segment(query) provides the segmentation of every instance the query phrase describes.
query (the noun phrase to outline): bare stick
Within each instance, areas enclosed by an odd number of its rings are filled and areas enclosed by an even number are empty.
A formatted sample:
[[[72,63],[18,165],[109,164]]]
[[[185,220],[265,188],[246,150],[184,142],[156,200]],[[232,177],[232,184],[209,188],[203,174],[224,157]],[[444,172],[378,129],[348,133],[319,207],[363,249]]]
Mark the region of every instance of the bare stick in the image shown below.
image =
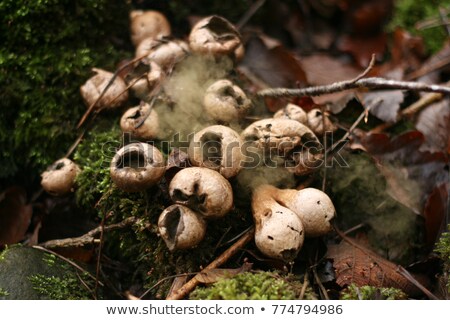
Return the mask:
[[[265,0],[258,0],[257,2],[253,3],[249,9],[240,20],[236,23],[236,27],[238,30],[242,29],[242,28],[264,4],[267,1]]]
[[[218,257],[202,270],[204,271],[213,269],[217,268],[223,264],[236,253],[253,238],[255,230],[254,228],[251,228],[235,243]],[[165,299],[167,300],[178,300],[182,299],[187,295],[200,283],[197,277],[194,277],[190,280],[178,290],[174,292]]]
[[[98,242],[96,238],[102,231],[102,227],[100,226],[79,237],[70,238],[62,239],[50,240],[40,244],[41,247],[49,249],[50,248],[78,247]],[[129,217],[118,223],[104,226],[104,232],[113,230],[122,229],[129,226],[133,225],[139,222],[139,219],[135,217]]]
[[[426,295],[432,300],[440,300],[426,288],[419,282],[405,269],[401,266],[399,265],[397,269],[398,274],[399,273],[408,280],[412,283],[417,287]]]
[[[356,82],[348,81],[337,82],[329,85],[311,87],[299,89],[289,89],[285,88],[263,89],[256,94],[263,97],[271,97],[275,98],[286,97],[317,96],[325,94],[340,92],[346,90],[359,88],[376,89],[403,90],[407,90],[431,92],[446,94],[450,94],[450,88],[439,85],[429,85],[424,83],[416,82],[402,81],[390,80],[378,77],[373,77],[356,80]]]

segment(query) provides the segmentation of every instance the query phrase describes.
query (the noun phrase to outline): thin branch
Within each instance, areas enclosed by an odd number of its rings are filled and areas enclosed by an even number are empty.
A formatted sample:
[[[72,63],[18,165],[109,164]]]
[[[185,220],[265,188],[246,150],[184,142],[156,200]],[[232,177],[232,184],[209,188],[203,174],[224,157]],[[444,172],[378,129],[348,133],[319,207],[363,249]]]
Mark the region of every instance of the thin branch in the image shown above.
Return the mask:
[[[325,94],[340,92],[345,90],[361,88],[374,89],[403,90],[407,90],[431,92],[446,94],[450,94],[450,88],[439,85],[429,85],[424,83],[416,82],[402,81],[390,80],[378,77],[360,79],[355,82],[353,80],[347,81],[337,82],[329,85],[317,86],[299,89],[276,88],[260,90],[257,94],[263,97],[271,97],[273,98],[288,97],[317,96]]]
[[[100,235],[102,231],[102,227],[100,226],[79,237],[70,238],[62,239],[50,240],[40,244],[41,247],[46,248],[54,248],[75,247],[79,247],[91,244],[97,241],[96,236]],[[120,229],[139,223],[140,219],[133,217],[129,217],[118,223],[104,226],[104,232],[109,231]]]
[[[235,243],[218,257],[206,267],[202,270],[205,271],[217,268],[223,264],[235,254],[252,239],[253,239],[255,230],[256,229],[252,228],[246,233]],[[178,300],[183,299],[187,295],[200,283],[197,277],[194,277],[190,280],[178,290],[176,291],[166,298],[168,300]]]
[[[254,15],[261,7],[265,4],[266,0],[258,0],[257,2],[253,3],[249,9],[241,18],[236,24],[236,29],[240,30]]]

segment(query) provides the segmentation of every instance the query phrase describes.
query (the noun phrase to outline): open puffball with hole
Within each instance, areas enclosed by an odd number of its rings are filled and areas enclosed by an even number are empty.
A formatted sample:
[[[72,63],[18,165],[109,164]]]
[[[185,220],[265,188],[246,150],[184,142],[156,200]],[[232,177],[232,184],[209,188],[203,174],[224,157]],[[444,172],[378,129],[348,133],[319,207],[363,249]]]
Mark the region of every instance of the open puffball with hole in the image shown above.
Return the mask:
[[[236,28],[227,20],[222,17],[214,15],[202,19],[195,24],[190,33],[189,38],[189,45],[192,51],[192,52],[202,54],[209,54],[215,57],[228,56],[235,59],[240,59],[243,55],[243,48],[240,35]]]
[[[227,179],[237,175],[240,171],[242,167],[243,156],[242,149],[242,140],[239,134],[229,127],[220,125],[213,125],[205,128],[195,134],[190,142],[188,152],[190,162],[195,166],[208,168],[217,171]]]
[[[248,126],[241,134],[243,140],[245,145],[247,154],[255,153],[264,159],[270,161],[279,160],[284,168],[297,175],[303,175],[308,174],[318,169],[323,161],[323,147],[316,135],[306,126],[294,120],[279,118],[269,118],[257,121]]]
[[[162,153],[155,147],[146,143],[131,143],[121,148],[112,159],[110,166],[110,172],[111,178],[117,187],[127,192],[137,192],[142,191],[158,183],[165,173],[165,162]]]
[[[223,79],[215,82],[207,88],[203,101],[204,108],[209,117],[210,117],[216,121],[223,123],[228,123],[239,120],[244,116],[251,106],[251,100],[247,98],[247,97],[243,90],[228,80]]]
[[[143,40],[147,38],[157,39],[163,37],[171,35],[171,29],[170,24],[166,17],[161,13],[157,11],[151,10],[132,10],[130,13],[130,24],[131,38],[135,47]]]
[[[302,221],[293,211],[279,204],[271,195],[271,189],[263,185],[254,190],[252,198],[252,208],[253,218],[255,222],[255,242],[259,250],[265,255],[272,258],[286,261],[290,261],[294,260],[303,245],[304,239],[304,233]]]
[[[132,137],[141,140],[145,140],[149,141],[156,138],[158,134],[159,130],[159,120],[157,112],[146,103],[129,109],[123,114],[123,115],[120,121],[120,125],[122,132],[131,134]]]
[[[89,107],[96,102],[95,109],[111,108],[110,109],[123,106],[128,100],[128,92],[126,82],[119,76],[115,77],[114,81],[109,86],[106,91],[105,90],[108,85],[115,75],[110,72],[97,68],[93,68],[93,70],[96,74],[87,80],[80,88],[80,92],[85,103]],[[98,100],[103,91],[105,91],[102,97]]]
[[[310,110],[307,115],[307,124],[308,126],[316,135],[321,136],[326,132],[333,132],[337,130],[337,128],[335,124],[333,124],[326,113],[324,116],[322,112],[319,108],[315,108],[311,110]]]
[[[198,213],[185,206],[178,204],[174,204],[165,209],[161,214],[158,220],[158,229],[161,236],[167,246],[171,251],[179,249],[188,249],[194,247],[200,243],[203,239],[205,237],[207,225],[202,216]]]
[[[75,184],[75,179],[80,170],[78,166],[74,162],[67,158],[62,158],[50,166],[46,171],[42,173],[41,178],[41,185],[45,191],[52,195],[59,196],[72,192]]]
[[[186,206],[199,213],[207,219],[214,218],[220,218],[227,214],[233,207],[233,194],[231,184],[221,174],[213,170],[207,168],[193,167],[183,169],[176,174],[171,181],[169,187],[169,193],[172,200],[176,203]]]
[[[159,88],[160,88],[165,78],[165,73],[157,63],[151,61],[148,63],[142,63],[138,64],[131,74],[128,74],[125,78],[133,94],[138,98],[142,100],[148,101],[152,97],[159,92]]]

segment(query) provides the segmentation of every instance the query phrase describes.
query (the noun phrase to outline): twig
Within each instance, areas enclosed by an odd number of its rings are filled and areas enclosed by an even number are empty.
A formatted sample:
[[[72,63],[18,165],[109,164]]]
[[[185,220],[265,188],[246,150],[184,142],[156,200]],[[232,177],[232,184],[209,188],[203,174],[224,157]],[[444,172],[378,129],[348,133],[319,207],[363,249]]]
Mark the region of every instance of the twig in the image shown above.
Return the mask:
[[[258,0],[257,2],[253,3],[249,9],[241,18],[235,25],[238,30],[240,30],[253,16],[261,7],[265,4],[266,0]]]
[[[410,73],[405,76],[405,80],[409,80],[408,81],[416,79],[423,76],[440,69],[450,64],[450,56],[448,56],[444,58],[431,64],[422,66],[421,68]]]
[[[222,265],[223,264],[236,253],[254,237],[255,228],[251,228],[248,232],[243,235],[240,239],[224,252],[207,266],[202,270],[204,271],[214,269]],[[200,283],[197,277],[194,277],[190,280],[178,290],[166,298],[168,300],[178,300],[184,298],[188,294]]]
[[[183,274],[178,274],[165,277],[157,281],[153,286],[149,288],[140,296],[139,295],[139,299],[143,299],[149,292],[158,286],[165,281],[175,278],[181,277],[184,276],[196,275],[198,273],[181,273]]]
[[[312,267],[312,271],[317,284],[318,284],[319,288],[322,293],[325,300],[330,300],[329,296],[318,275],[315,267]]]
[[[50,240],[40,244],[41,247],[46,248],[54,248],[75,247],[79,247],[93,243],[98,239],[94,238],[102,232],[102,227],[100,226],[79,237],[70,238],[62,239]],[[130,226],[139,222],[139,219],[135,217],[129,217],[118,223],[104,226],[104,232],[113,230],[122,229],[126,227]]]
[[[84,273],[88,276],[95,281],[96,278],[90,273],[86,270],[71,260],[53,251],[48,249],[41,246],[31,246],[34,248],[54,255],[73,266],[74,267],[80,271]],[[104,286],[104,284],[103,283],[99,281],[99,285]]]
[[[120,96],[126,92],[138,82],[138,81],[147,76],[148,73],[146,72],[144,73],[129,83],[125,89],[124,89],[118,94],[110,101],[110,104],[114,103]]]
[[[424,293],[429,298],[433,300],[440,300],[426,288],[419,282],[405,269],[401,266],[398,266],[397,271],[400,274],[412,283]]]
[[[301,291],[299,296],[299,300],[303,300],[307,287],[309,283],[308,278],[308,273],[305,271],[304,279]]]
[[[430,85],[418,82],[402,81],[390,80],[378,77],[371,77],[358,80],[356,82],[348,81],[337,82],[329,85],[309,87],[307,88],[297,89],[277,88],[260,90],[257,94],[263,97],[271,97],[275,98],[286,97],[317,96],[325,94],[340,92],[346,90],[359,88],[376,89],[401,90],[408,90],[430,92],[434,92],[446,94],[450,94],[450,88],[448,87],[437,85]]]
[[[142,119],[135,125],[135,129],[137,129],[143,125],[146,120],[150,115],[157,97],[157,96],[159,93],[158,91],[155,96],[154,95],[149,103],[149,107],[147,113],[143,115]]]
[[[449,20],[447,16],[448,13],[446,9],[442,7],[439,7],[439,12],[440,18],[442,22],[442,23],[445,27],[447,35],[448,36],[450,36],[450,29]]]
[[[103,216],[100,227],[100,241],[98,249],[97,259],[96,266],[96,277],[94,293],[96,298],[98,297],[98,285],[100,273],[100,267],[102,250],[104,238],[104,234],[105,222],[107,218],[112,212],[108,213],[110,214],[103,214]]]

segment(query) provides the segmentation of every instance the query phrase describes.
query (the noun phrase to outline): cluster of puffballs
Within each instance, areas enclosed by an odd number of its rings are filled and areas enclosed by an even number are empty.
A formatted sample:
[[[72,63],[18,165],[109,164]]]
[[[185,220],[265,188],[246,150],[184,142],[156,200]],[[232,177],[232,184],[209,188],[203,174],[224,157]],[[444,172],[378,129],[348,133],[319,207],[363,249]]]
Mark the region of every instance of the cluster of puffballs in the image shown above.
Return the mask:
[[[228,79],[220,79],[209,86],[204,93],[203,105],[205,113],[215,125],[208,126],[197,132],[190,141],[188,152],[190,167],[179,170],[169,183],[169,195],[174,204],[163,210],[158,221],[158,231],[170,250],[190,249],[196,246],[204,239],[208,221],[222,218],[233,209],[233,191],[229,179],[238,175],[249,152],[272,157],[294,175],[306,175],[317,169],[323,159],[323,148],[318,138],[324,131],[335,130],[333,123],[317,108],[307,113],[297,105],[289,104],[269,118],[256,121],[239,133],[225,124],[241,120],[252,106],[252,102],[241,88]],[[145,69],[144,73],[139,74],[131,72],[123,78],[105,70],[93,69],[95,73],[79,90],[87,106],[95,106],[95,111],[125,107],[130,94],[143,101],[138,106],[128,109],[120,120],[121,131],[132,135],[135,141],[148,141],[156,138],[159,130],[158,114],[148,102],[163,90],[162,84],[177,64],[190,54],[217,58],[226,57],[237,63],[244,55],[244,49],[239,32],[230,22],[220,16],[211,16],[198,21],[192,29],[187,42],[170,38],[171,28],[165,16],[156,11],[132,11],[130,15],[132,41],[136,48],[136,62],[134,69]],[[302,190],[280,189],[264,183],[253,190],[252,199],[252,211],[255,224],[255,242],[259,250],[268,257],[289,261],[294,260],[302,246],[305,237],[316,237],[326,235],[332,228],[330,221],[335,215],[335,209],[331,200],[324,192],[310,187]],[[110,176],[116,187],[126,192],[139,192],[158,184],[165,174],[166,162],[162,153],[153,145],[143,142],[132,142],[117,151],[110,164]],[[56,196],[64,195],[74,190],[76,177],[81,169],[70,159],[65,158],[57,161],[42,174],[42,187],[49,193]],[[210,143],[220,147],[204,148]]]

